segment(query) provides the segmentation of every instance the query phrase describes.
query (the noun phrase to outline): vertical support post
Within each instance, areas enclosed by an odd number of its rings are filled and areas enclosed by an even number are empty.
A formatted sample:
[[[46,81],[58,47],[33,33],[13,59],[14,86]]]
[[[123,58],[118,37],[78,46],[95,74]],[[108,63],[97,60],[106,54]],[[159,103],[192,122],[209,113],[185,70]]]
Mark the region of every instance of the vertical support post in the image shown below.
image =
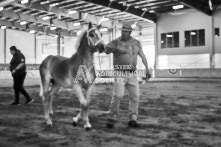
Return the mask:
[[[209,40],[210,44],[210,49],[211,47],[210,52],[210,78],[212,75],[212,69],[213,71],[215,64],[214,66],[215,62],[214,59],[215,51],[214,42],[215,44],[214,38],[215,40],[214,36],[215,32],[214,22],[214,18],[212,14],[210,17],[209,15],[210,22],[209,20],[210,24],[211,25],[209,25],[211,29],[211,36]]]
[[[4,29],[4,64],[6,64],[6,50],[7,52],[6,45],[6,29]]]
[[[60,55],[60,35],[61,37],[60,33],[60,29],[58,29],[57,43],[57,55]]]
[[[62,49],[62,56],[64,56],[64,49],[65,51],[64,42],[64,37],[62,37],[62,46],[63,44]]]
[[[212,35],[211,40],[212,38],[211,43],[211,47],[210,62],[210,68],[214,68],[214,58],[215,50],[214,46],[215,40],[214,42],[215,31],[214,22],[214,18],[212,14],[211,19],[211,24],[212,28],[211,26],[212,30]]]
[[[161,41],[158,39],[158,26],[156,22],[154,26],[155,27],[154,30],[154,35],[155,33],[154,37],[155,36],[154,40],[155,48],[155,57],[154,66],[153,73],[154,71],[153,76],[154,77],[156,77],[156,73],[158,64],[159,64],[158,59],[158,51],[159,45],[157,44]]]
[[[36,64],[37,60],[37,50],[36,37],[36,32],[34,35],[34,64]]]

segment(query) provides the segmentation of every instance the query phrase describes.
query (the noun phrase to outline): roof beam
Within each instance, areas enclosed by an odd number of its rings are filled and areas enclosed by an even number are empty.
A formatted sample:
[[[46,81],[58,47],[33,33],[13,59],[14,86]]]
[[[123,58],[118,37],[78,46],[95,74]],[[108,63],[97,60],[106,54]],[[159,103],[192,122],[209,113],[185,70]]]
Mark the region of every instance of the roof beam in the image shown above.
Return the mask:
[[[156,18],[157,18],[156,14],[151,13],[147,11],[143,11],[139,9],[135,9],[135,8],[129,6],[125,6],[114,1],[104,0],[82,0],[84,1],[92,3],[99,5],[101,5],[107,7],[108,7],[122,11],[124,11],[128,13],[132,14],[145,19],[148,20],[155,22],[156,22]]]
[[[20,12],[14,13],[16,12],[11,11],[3,10],[5,11],[1,11],[0,14],[3,17],[15,19],[19,20],[24,21],[35,23],[40,23],[48,26],[53,25],[59,28],[65,29],[68,30],[75,30],[80,28],[81,27],[77,27],[73,26],[73,24],[74,23],[61,21],[57,19],[52,19],[51,21],[49,20],[41,20],[43,19],[39,17],[26,14],[24,14]]]
[[[83,17],[86,15],[86,13],[82,13],[78,12],[74,14],[69,14],[69,9],[62,9],[58,7],[54,6],[56,7],[51,7],[48,5],[41,5],[40,2],[34,2],[32,3],[28,3],[23,5],[19,4],[15,4],[15,6],[18,6],[24,8],[28,8],[37,10],[49,13],[50,15],[50,13],[59,15],[70,18],[75,19],[81,21],[79,20],[83,20],[87,22],[92,22],[94,24],[98,24],[99,22],[102,18],[103,17],[97,16],[96,16],[88,14],[87,15],[87,17]],[[109,23],[102,23],[102,26],[109,28],[112,28],[111,21],[111,20],[106,21]],[[58,19],[57,21],[59,21]]]
[[[213,12],[214,11],[210,10],[209,5],[207,3],[196,0],[176,0],[179,2],[187,6],[198,10],[202,12],[207,15],[211,16]]]
[[[18,22],[12,21],[0,20],[0,24],[3,25],[10,27],[15,27],[15,28],[27,30],[27,29],[34,30],[37,32],[43,32],[47,34],[51,34],[56,35],[56,31],[51,31],[50,28],[50,20],[46,20],[46,21],[41,19],[41,18],[30,15],[20,13],[16,13],[12,11],[9,11],[5,10],[0,12],[0,16],[4,18],[9,18],[15,20],[22,20],[33,23],[41,23],[46,26],[42,27],[32,24],[20,25],[20,23]],[[72,32],[74,31],[69,30],[71,26],[72,27],[73,27],[72,23],[65,23],[61,21],[55,20],[54,19],[53,24],[58,28],[62,28],[61,31],[61,36],[76,36],[76,33]]]
[[[20,30],[24,30],[22,31],[26,30],[25,32],[30,30],[34,30],[34,31],[43,33],[49,35],[59,35],[56,33],[59,33],[55,30],[50,30],[50,28],[48,27],[40,27],[36,25],[32,25],[34,24],[30,25],[28,24],[24,25],[20,25],[20,23],[16,22],[9,21],[5,20],[1,20],[0,18],[0,24],[3,25],[4,25],[11,28],[16,28]],[[76,32],[65,30],[61,30],[60,33],[62,37],[65,36],[77,36]]]
[[[20,2],[22,0],[4,0],[0,2],[0,6],[2,6],[0,7],[8,5],[18,2]]]

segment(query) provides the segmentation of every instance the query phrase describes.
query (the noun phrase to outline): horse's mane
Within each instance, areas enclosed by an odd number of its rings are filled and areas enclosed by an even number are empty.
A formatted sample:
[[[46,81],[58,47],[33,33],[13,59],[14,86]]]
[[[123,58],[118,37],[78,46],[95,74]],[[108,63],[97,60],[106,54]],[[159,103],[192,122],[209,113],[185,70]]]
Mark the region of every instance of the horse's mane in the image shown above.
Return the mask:
[[[85,35],[86,37],[87,29],[83,29],[85,30],[82,30],[80,36],[79,34],[75,47],[78,51],[78,49],[81,43],[83,38],[84,38]],[[92,30],[96,28],[91,28]]]
[[[77,39],[77,41],[75,45],[76,50],[78,50],[79,47],[84,35],[85,34],[87,30],[85,28],[84,31],[83,29]]]

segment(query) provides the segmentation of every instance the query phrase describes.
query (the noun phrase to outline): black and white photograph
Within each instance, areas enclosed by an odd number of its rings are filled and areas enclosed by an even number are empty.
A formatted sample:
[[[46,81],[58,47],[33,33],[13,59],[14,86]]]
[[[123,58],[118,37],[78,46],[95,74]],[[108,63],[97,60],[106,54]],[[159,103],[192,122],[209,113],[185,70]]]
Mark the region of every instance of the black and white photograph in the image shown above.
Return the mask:
[[[0,147],[221,147],[221,38],[220,34],[221,28],[221,0],[0,0]]]

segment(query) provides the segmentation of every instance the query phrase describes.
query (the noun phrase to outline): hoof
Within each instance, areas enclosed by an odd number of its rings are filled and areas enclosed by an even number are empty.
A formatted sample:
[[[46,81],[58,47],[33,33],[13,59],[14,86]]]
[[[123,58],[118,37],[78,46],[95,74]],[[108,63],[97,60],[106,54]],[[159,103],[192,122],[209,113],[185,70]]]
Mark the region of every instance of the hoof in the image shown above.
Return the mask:
[[[47,126],[48,127],[52,127],[53,125],[51,121],[49,121],[45,120],[45,122]]]
[[[54,126],[51,124],[47,124],[47,127],[51,127],[50,128]]]
[[[132,120],[128,122],[128,127],[135,128],[139,128],[140,127],[140,123],[139,125],[135,120]]]
[[[90,127],[86,127],[85,130],[87,131],[91,131],[93,129]]]
[[[77,123],[73,121],[72,125],[75,127],[79,125]]]

